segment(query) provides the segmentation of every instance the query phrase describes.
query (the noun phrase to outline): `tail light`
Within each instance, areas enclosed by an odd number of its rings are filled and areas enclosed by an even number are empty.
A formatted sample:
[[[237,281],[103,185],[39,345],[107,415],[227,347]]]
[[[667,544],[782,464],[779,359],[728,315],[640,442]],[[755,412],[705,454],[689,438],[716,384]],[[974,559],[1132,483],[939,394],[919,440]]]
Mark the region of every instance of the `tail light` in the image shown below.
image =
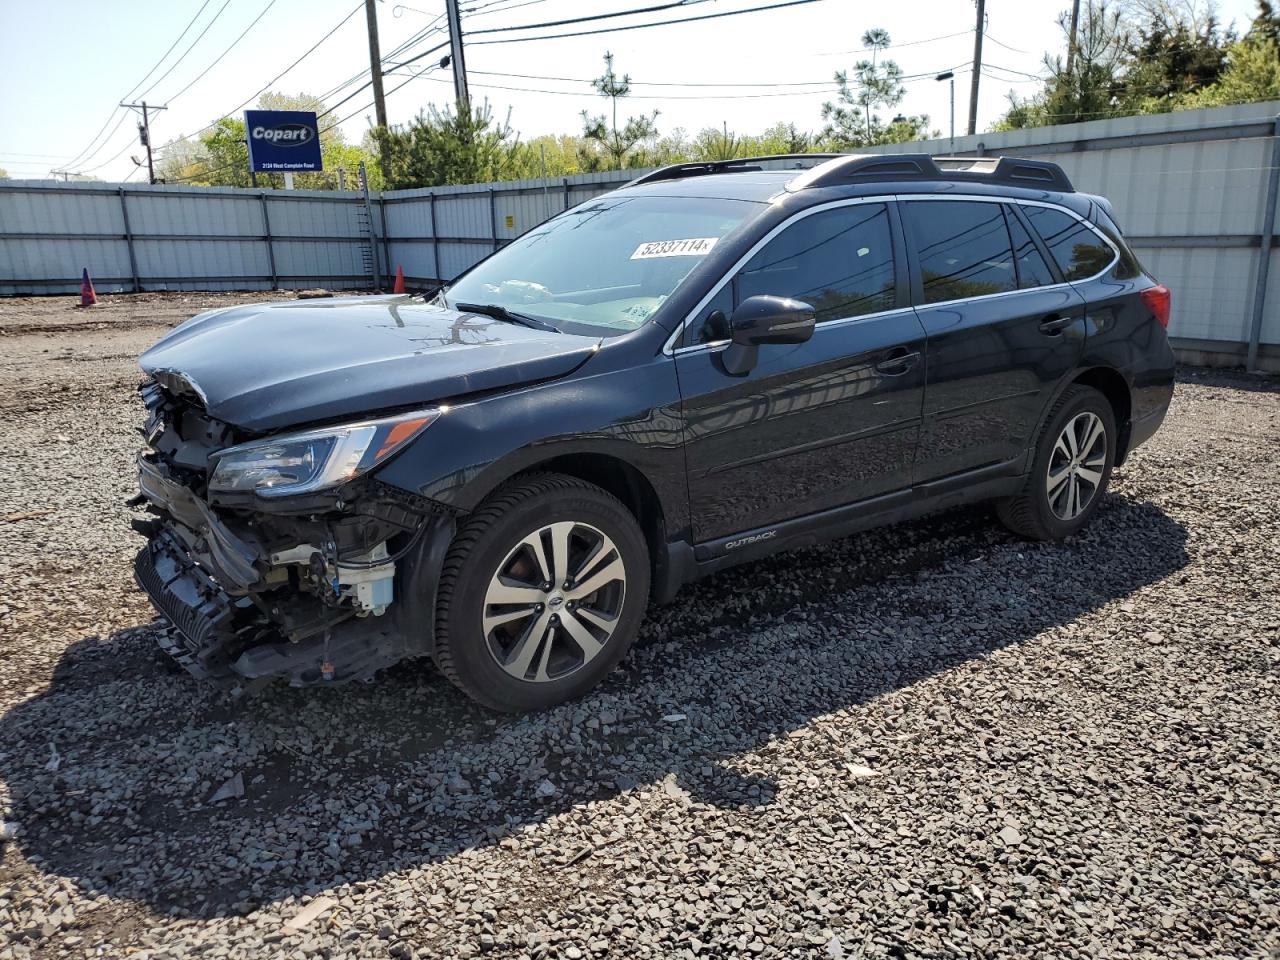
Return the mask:
[[[1163,285],[1155,285],[1141,291],[1140,296],[1143,303],[1151,312],[1161,327],[1167,329],[1170,317],[1171,299],[1171,291]]]

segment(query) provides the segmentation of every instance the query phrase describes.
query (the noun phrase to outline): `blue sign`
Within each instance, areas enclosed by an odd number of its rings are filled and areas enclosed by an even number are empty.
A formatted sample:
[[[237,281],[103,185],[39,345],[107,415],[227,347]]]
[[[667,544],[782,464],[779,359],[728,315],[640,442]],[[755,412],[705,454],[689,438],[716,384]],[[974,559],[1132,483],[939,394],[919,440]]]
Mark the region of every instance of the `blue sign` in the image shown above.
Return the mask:
[[[244,114],[251,170],[258,172],[318,171],[323,170],[316,112],[247,110]]]

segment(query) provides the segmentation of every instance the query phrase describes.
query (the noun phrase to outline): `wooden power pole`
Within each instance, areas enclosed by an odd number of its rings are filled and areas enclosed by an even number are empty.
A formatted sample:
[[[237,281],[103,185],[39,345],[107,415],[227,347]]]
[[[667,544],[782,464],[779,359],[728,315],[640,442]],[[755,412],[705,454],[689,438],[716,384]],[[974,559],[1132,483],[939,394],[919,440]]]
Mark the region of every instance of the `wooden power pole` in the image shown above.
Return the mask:
[[[149,126],[149,113],[166,109],[162,106],[149,106],[144,100],[139,103],[120,103],[121,107],[141,111],[142,121],[139,125],[139,136],[140,142],[146,150],[148,175],[149,183],[155,184],[152,148]]]
[[[469,101],[460,17],[457,0],[446,0],[452,66],[456,98],[459,110],[465,109],[470,110]]]
[[[969,111],[967,133],[973,136],[976,132],[979,86],[981,71],[983,38],[985,27],[985,0],[976,0],[977,18],[975,29],[975,42],[972,69]]]
[[[1076,48],[1080,6],[1080,0],[1073,0],[1069,26],[1069,37],[1066,61],[1066,72],[1068,76],[1072,75]]]
[[[375,0],[365,0],[369,45],[371,78],[375,101],[375,114],[377,126],[384,131],[387,129],[387,122]],[[379,165],[384,178],[389,176],[389,162],[388,145],[384,138],[380,137]]]

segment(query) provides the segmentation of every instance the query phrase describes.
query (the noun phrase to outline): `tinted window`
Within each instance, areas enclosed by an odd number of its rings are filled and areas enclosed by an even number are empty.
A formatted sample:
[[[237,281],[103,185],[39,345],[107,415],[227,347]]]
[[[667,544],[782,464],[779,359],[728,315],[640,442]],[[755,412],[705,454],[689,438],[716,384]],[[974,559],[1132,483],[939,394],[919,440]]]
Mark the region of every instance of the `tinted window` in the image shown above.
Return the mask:
[[[1068,281],[1082,279],[1096,275],[1114,259],[1114,253],[1096,234],[1077,219],[1061,211],[1045,207],[1024,206],[1024,211],[1050,251]]]
[[[857,204],[817,213],[801,219],[780,233],[749,261],[734,280],[736,304],[753,295],[773,295],[793,298],[813,305],[819,321],[846,318],[893,308],[896,304],[893,251],[887,209],[884,204]]]
[[[962,201],[924,201],[904,204],[922,272],[925,302],[934,303],[1014,290],[1018,287],[1010,238],[1000,204]]]
[[[1013,242],[1015,257],[1017,264],[1019,288],[1025,289],[1049,285],[1056,282],[1051,270],[1023,225],[1012,210],[1006,210],[1007,220]]]

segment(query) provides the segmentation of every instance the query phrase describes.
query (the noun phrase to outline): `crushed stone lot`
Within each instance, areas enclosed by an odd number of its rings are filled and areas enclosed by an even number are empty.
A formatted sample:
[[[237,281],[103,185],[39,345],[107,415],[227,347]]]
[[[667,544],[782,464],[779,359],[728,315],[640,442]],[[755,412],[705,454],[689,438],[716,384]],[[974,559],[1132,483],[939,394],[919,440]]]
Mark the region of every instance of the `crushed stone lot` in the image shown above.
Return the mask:
[[[201,309],[263,294],[105,297],[101,310],[72,311],[73,297],[0,301],[0,837],[0,957],[535,957],[1277,957],[1280,945],[1280,379],[1184,370],[1166,426],[1119,471],[1100,514],[1082,536],[1061,545],[1029,544],[1001,530],[989,509],[964,509],[728,571],[692,587],[649,616],[636,649],[603,687],[582,700],[531,717],[494,716],[471,704],[427,663],[403,664],[369,683],[341,689],[273,689],[236,703],[191,679],[157,650],[151,609],[131,581],[131,560],[142,541],[128,528],[138,421],[136,355],[168,326]]]

